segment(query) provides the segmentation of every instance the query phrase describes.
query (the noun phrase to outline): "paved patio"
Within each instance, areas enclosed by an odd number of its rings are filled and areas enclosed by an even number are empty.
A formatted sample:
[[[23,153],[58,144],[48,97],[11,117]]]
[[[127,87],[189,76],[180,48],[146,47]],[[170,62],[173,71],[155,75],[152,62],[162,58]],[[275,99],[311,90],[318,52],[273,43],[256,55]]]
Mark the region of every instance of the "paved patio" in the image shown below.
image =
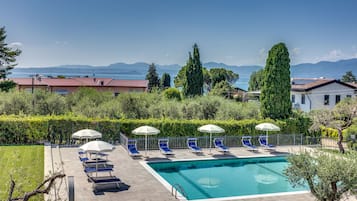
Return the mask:
[[[73,176],[75,189],[75,201],[111,201],[115,200],[136,201],[171,201],[178,200],[172,196],[170,191],[167,189],[140,164],[140,161],[151,160],[174,160],[200,158],[200,159],[209,158],[236,157],[270,155],[268,151],[261,150],[257,153],[253,153],[243,148],[230,148],[231,155],[225,155],[212,149],[212,155],[209,154],[209,149],[204,149],[203,155],[196,155],[185,149],[179,150],[174,150],[175,156],[168,158],[161,154],[158,150],[148,151],[148,158],[132,159],[123,147],[119,145],[114,151],[109,154],[108,159],[112,161],[114,165],[114,172],[111,174],[119,177],[124,184],[118,191],[93,193],[91,183],[87,182],[87,177],[83,171],[83,168],[78,158],[78,148],[64,148],[45,146],[45,173],[61,170],[63,169],[67,176]],[[315,199],[308,193],[284,196],[272,196],[255,198],[237,199],[243,201],[281,201],[285,200],[306,201],[312,201]],[[56,193],[60,195],[56,197],[54,191],[45,199],[60,200],[59,197],[68,201],[67,194],[67,179],[60,184],[57,184]],[[299,151],[305,148],[299,146],[282,146],[277,149],[277,154],[284,154]],[[142,150],[141,154],[146,154]],[[351,198],[349,201],[356,200]]]

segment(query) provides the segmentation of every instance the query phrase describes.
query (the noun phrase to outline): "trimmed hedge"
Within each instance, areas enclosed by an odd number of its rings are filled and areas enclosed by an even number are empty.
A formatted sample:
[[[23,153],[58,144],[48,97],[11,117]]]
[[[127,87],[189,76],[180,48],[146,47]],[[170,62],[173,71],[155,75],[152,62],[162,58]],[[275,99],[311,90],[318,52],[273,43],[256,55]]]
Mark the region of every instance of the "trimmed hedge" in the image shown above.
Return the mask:
[[[69,144],[71,141],[71,134],[81,129],[88,128],[96,130],[103,133],[103,140],[110,141],[114,141],[119,140],[119,120],[99,119],[95,119],[79,117],[65,116],[8,116],[2,115],[0,118],[0,144],[28,144],[41,143],[45,141],[48,141],[52,143],[64,144]]]
[[[252,120],[252,119],[237,121],[233,120],[229,121],[199,120],[182,120],[160,119],[119,119],[115,120],[109,119],[96,119],[71,116],[6,116],[4,115],[0,117],[0,144],[28,144],[41,143],[45,141],[60,144],[68,144],[72,142],[71,137],[72,133],[85,128],[95,129],[103,134],[103,140],[112,142],[119,141],[120,132],[124,133],[128,136],[133,137],[138,137],[130,133],[132,130],[143,125],[150,125],[158,128],[161,132],[158,136],[200,136],[203,134],[196,130],[199,127],[206,124],[215,124],[225,129],[225,133],[231,135],[260,135],[263,131],[254,130],[256,125],[263,122],[273,122],[281,128],[280,133],[287,134],[306,133],[308,128],[308,119],[289,119],[285,121],[261,120]]]

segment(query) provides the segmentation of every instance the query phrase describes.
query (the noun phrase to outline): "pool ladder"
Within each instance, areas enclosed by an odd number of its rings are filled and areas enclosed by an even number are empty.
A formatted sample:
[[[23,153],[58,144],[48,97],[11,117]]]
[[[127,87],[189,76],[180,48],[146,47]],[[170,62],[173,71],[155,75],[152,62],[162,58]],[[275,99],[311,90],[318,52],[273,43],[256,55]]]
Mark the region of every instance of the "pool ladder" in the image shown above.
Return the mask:
[[[171,193],[177,200],[177,192],[179,191],[182,195],[183,196],[186,198],[187,198],[187,195],[183,188],[180,184],[176,183],[173,185],[172,184]]]

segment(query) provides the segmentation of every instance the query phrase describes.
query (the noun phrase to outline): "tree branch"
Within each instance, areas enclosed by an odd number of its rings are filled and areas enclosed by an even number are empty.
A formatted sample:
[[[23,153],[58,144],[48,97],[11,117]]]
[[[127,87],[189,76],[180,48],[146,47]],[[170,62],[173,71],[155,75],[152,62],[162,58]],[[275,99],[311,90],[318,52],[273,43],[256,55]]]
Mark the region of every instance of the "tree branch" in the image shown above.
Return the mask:
[[[10,188],[8,197],[8,201],[11,201],[12,195],[15,187],[15,183],[12,177],[12,175],[10,175],[11,180],[10,183]]]
[[[36,195],[39,194],[48,194],[50,190],[54,184],[55,180],[59,178],[62,178],[66,176],[65,174],[57,173],[56,173],[42,182],[35,190],[31,192],[25,193],[24,197],[20,197],[14,198],[9,197],[9,200],[7,201],[15,201],[19,200],[28,201],[31,197]],[[45,189],[41,190],[41,188],[46,184],[48,183],[47,187]],[[15,183],[12,179],[12,181],[14,184],[15,187]],[[11,191],[11,195],[12,197],[12,193]],[[13,192],[13,189],[12,190]],[[9,195],[10,197],[10,194]]]

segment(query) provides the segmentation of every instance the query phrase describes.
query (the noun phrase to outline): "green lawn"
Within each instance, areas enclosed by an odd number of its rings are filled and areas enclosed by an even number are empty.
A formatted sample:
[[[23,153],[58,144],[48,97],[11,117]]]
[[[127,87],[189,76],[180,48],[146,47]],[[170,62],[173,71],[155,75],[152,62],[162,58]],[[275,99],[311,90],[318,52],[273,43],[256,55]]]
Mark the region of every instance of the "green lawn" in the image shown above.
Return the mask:
[[[38,184],[42,182],[44,178],[44,146],[37,145],[35,146],[0,146],[0,200],[7,200],[8,192],[10,184],[10,174],[15,179],[16,185],[14,195],[16,196],[23,195],[23,193],[31,191],[36,188]],[[44,200],[43,196],[36,196],[29,200],[34,201],[42,201]]]

